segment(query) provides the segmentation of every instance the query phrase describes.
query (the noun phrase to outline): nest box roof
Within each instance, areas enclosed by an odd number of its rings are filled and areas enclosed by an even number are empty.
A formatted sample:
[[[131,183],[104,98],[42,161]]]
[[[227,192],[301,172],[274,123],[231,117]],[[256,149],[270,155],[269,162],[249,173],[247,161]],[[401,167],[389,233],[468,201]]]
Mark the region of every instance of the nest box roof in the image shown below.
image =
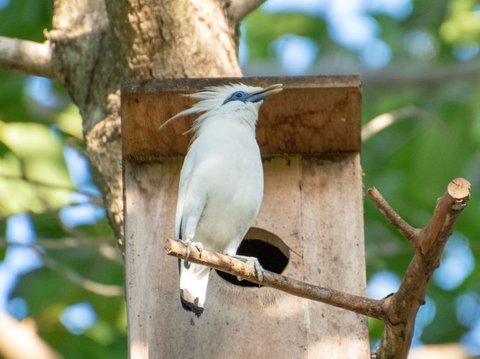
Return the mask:
[[[281,82],[284,86],[284,91],[267,99],[262,106],[257,127],[257,138],[263,156],[290,154],[314,155],[328,153],[359,152],[361,143],[361,83],[358,75],[336,75],[331,76],[223,78],[173,79],[123,82],[121,96],[122,112],[123,153],[125,157],[141,160],[186,154],[191,136],[182,134],[189,129],[194,116],[185,117],[159,130],[160,125],[173,115],[192,105],[194,100],[181,95],[199,91],[205,87],[240,82],[248,85],[264,87]]]

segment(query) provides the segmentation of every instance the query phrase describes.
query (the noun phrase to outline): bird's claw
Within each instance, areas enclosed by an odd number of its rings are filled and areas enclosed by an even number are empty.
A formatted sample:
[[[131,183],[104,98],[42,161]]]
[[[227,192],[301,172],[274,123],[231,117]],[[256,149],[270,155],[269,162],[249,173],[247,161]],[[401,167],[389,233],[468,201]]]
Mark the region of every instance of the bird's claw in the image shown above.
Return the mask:
[[[187,252],[186,257],[184,261],[184,267],[187,269],[191,268],[190,267],[190,263],[188,260],[188,259],[190,256],[192,247],[195,247],[200,253],[200,257],[201,255],[202,250],[203,252],[204,247],[202,243],[200,242],[194,242],[190,240],[180,240],[183,244],[187,246]]]
[[[233,255],[234,258],[241,260],[246,263],[254,267],[254,269],[260,285],[263,281],[265,276],[264,274],[264,270],[259,261],[258,258],[254,257],[237,255]],[[240,281],[244,280],[242,279],[244,278],[238,277],[236,278]]]

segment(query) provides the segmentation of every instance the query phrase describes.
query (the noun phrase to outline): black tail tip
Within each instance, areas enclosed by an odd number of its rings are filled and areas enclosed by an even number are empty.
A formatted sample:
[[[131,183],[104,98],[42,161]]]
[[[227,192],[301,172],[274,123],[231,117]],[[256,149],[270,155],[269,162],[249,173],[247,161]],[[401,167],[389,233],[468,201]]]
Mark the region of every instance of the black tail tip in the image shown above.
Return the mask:
[[[203,307],[200,307],[196,305],[193,303],[186,301],[181,295],[180,298],[183,309],[187,310],[185,311],[190,311],[192,312],[199,318],[202,313],[203,313],[204,309]]]

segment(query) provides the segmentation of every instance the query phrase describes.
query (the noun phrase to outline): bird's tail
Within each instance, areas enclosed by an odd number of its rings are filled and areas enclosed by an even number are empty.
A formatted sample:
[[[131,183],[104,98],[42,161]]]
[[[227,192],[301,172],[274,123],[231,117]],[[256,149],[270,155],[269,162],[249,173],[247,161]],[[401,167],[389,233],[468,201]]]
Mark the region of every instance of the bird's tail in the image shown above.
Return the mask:
[[[193,312],[198,317],[203,313],[206,294],[208,283],[210,268],[202,265],[191,263],[188,270],[185,265],[185,261],[181,260],[180,263],[180,295],[181,303],[184,309]]]

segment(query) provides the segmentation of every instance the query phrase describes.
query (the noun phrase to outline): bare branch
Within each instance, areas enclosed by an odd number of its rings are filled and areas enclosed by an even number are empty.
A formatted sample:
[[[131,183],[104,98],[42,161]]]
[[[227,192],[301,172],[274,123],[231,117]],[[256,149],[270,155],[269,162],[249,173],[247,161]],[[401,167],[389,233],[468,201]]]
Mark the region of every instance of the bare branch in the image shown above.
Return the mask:
[[[229,17],[236,23],[238,23],[246,17],[249,13],[253,11],[266,1],[264,0],[225,0],[225,7]]]
[[[390,112],[381,114],[375,117],[368,122],[362,129],[361,134],[362,142],[366,141],[383,130],[403,119],[410,117],[417,117],[423,119],[428,119],[432,117],[428,112],[419,108],[410,106],[403,108]]]
[[[20,176],[14,176],[6,174],[0,174],[0,179],[11,180],[25,181],[29,183],[34,186],[42,187],[47,188],[58,190],[64,190],[79,193],[90,198],[91,202],[99,206],[103,207],[104,205],[102,198],[94,192],[86,190],[82,190],[72,186],[61,184],[57,184],[49,183],[34,179],[29,178],[24,175]]]
[[[264,270],[264,280],[260,283],[256,275],[255,269],[250,265],[232,257],[215,252],[209,251],[204,249],[200,253],[197,248],[193,247],[188,258],[190,262],[206,265],[213,268],[236,276],[258,284],[262,286],[274,288],[291,294],[297,296],[328,304],[382,320],[386,319],[384,308],[384,304],[382,300],[376,300],[345,293],[335,290],[310,284],[272,272]],[[167,240],[165,250],[167,254],[183,259],[187,259],[187,246],[180,242],[175,240]]]
[[[41,339],[36,332],[35,327],[35,322],[31,319],[26,319],[19,321],[4,312],[0,311],[0,357],[7,359],[14,359],[18,358],[27,359],[61,359],[62,356]]]
[[[105,244],[110,243],[113,247],[115,241],[110,237],[99,237],[94,240],[89,238],[81,238],[67,237],[60,239],[41,238],[37,238],[35,242],[31,244],[18,243],[14,242],[8,242],[4,237],[0,237],[0,248],[5,248],[9,246],[30,247],[35,246],[39,246],[45,249],[54,250],[84,248],[93,247],[91,248],[99,247]]]
[[[417,245],[414,257],[407,269],[399,289],[395,294],[387,298],[386,307],[388,319],[385,323],[383,338],[377,353],[379,359],[402,359],[407,358],[413,335],[416,316],[418,310],[425,300],[426,289],[434,271],[439,265],[444,246],[453,230],[454,223],[470,198],[470,184],[466,179],[459,178],[450,182],[446,192],[438,201],[430,223],[415,235]]]
[[[15,70],[26,74],[45,77],[52,79],[57,79],[58,75],[54,69],[53,62],[52,48],[50,46],[49,42],[41,43],[0,36],[0,68],[7,70]]]
[[[364,74],[364,81],[371,89],[388,88],[389,90],[403,88],[426,88],[437,87],[443,84],[459,83],[461,81],[473,81],[479,78],[480,62],[476,59],[471,61],[463,63],[459,66],[458,64],[446,65],[418,64],[412,65],[412,62],[402,63],[398,63],[391,67],[382,71],[362,71]]]
[[[403,235],[409,240],[416,246],[416,241],[417,235],[420,230],[409,225],[390,205],[383,197],[377,189],[374,187],[369,189],[368,188],[368,193],[371,198],[374,202],[380,211],[399,231]]]
[[[426,64],[418,62],[414,63],[410,61],[406,63],[400,62],[394,62],[385,69],[373,71],[359,65],[354,64],[346,58],[342,59],[336,54],[331,56],[326,55],[321,57],[308,71],[305,75],[315,75],[319,73],[328,73],[345,74],[360,73],[362,77],[362,88],[366,91],[379,92],[387,90],[392,91],[400,89],[409,89],[413,88],[418,89],[433,88],[437,89],[444,85],[458,84],[464,82],[471,83],[477,81],[480,77],[480,61],[477,59],[460,64],[456,63],[448,64]],[[278,65],[268,62],[251,64],[244,72],[244,76],[258,76],[268,74],[273,74],[281,70]]]
[[[43,261],[45,266],[60,273],[66,277],[67,279],[83,288],[88,291],[101,296],[110,297],[119,297],[124,296],[124,289],[122,286],[102,284],[86,278],[75,272],[69,268],[63,266],[48,256],[41,250],[35,246],[30,247],[41,257]]]

